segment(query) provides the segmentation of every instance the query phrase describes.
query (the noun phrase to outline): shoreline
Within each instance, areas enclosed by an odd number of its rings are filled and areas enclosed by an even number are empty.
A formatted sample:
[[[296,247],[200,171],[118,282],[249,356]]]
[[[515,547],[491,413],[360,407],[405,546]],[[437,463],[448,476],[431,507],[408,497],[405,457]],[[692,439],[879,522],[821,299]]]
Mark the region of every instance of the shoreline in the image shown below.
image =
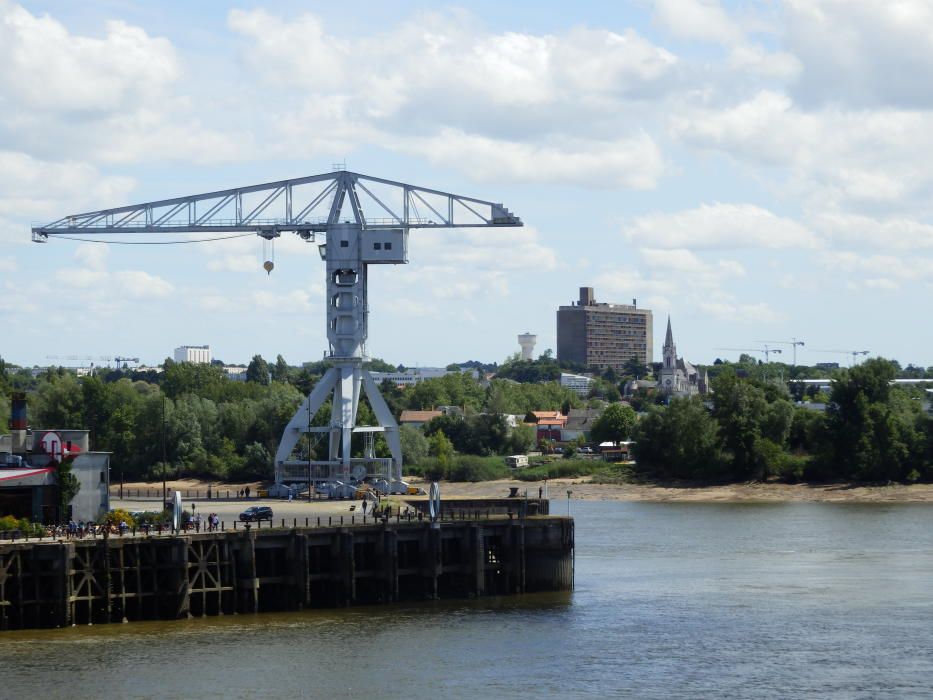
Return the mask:
[[[703,486],[668,484],[595,484],[587,477],[548,479],[548,495],[553,500],[567,499],[567,489],[572,491],[571,498],[575,500],[598,500],[664,502],[832,502],[858,503],[933,503],[933,484],[917,484],[865,485],[846,483],[814,484],[743,483]],[[529,482],[505,479],[483,482],[440,482],[441,497],[464,498],[500,498],[508,496],[511,488],[518,488],[518,493],[536,497],[544,481]],[[261,482],[224,483],[193,479],[167,481],[169,489],[198,490],[204,495],[210,483],[214,491],[233,491],[249,486],[254,495],[263,487]],[[162,484],[158,482],[126,482],[123,489],[160,489]],[[429,483],[418,477],[408,477],[408,483],[427,489]],[[117,498],[119,484],[110,484],[111,498]]]

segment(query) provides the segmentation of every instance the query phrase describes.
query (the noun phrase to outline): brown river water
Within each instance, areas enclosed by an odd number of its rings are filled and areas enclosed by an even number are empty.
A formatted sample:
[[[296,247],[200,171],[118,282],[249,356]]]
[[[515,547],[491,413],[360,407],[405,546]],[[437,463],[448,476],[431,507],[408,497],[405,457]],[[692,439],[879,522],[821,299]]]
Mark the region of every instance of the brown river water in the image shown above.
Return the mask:
[[[0,698],[80,699],[121,698],[433,698],[622,697],[645,698],[933,698],[933,504],[577,502],[569,505],[577,523],[576,586],[574,593],[276,614],[246,615],[0,634]],[[552,512],[566,513],[567,501],[557,501]]]

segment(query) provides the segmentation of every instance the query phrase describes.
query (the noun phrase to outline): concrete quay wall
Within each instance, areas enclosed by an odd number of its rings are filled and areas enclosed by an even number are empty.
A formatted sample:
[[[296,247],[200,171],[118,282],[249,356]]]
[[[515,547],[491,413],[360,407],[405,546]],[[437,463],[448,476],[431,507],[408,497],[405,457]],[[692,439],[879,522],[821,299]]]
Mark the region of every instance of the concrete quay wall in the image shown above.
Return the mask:
[[[476,518],[432,523],[425,521],[386,521],[365,525],[257,529],[207,533],[0,544],[0,630],[8,630],[258,612],[385,603],[397,601],[519,594],[529,592],[569,590],[573,587],[574,549],[574,521],[563,517]]]

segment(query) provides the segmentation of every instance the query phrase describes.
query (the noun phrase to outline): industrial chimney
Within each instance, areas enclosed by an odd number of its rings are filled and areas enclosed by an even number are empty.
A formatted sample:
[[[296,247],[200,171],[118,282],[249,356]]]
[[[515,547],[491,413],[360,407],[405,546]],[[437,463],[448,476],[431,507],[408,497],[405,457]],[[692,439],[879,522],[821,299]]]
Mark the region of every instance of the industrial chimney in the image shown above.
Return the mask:
[[[17,455],[25,456],[27,452],[27,407],[26,394],[22,392],[12,392],[11,418],[10,423],[12,445],[11,450],[12,454]]]

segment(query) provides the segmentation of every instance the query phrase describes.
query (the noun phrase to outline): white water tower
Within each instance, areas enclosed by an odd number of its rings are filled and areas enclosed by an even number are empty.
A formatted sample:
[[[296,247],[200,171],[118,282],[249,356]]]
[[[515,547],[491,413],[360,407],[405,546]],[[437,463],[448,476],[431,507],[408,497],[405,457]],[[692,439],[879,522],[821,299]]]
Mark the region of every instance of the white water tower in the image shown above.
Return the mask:
[[[537,336],[527,332],[518,336],[518,341],[521,348],[521,360],[532,360],[534,348],[537,340]]]

